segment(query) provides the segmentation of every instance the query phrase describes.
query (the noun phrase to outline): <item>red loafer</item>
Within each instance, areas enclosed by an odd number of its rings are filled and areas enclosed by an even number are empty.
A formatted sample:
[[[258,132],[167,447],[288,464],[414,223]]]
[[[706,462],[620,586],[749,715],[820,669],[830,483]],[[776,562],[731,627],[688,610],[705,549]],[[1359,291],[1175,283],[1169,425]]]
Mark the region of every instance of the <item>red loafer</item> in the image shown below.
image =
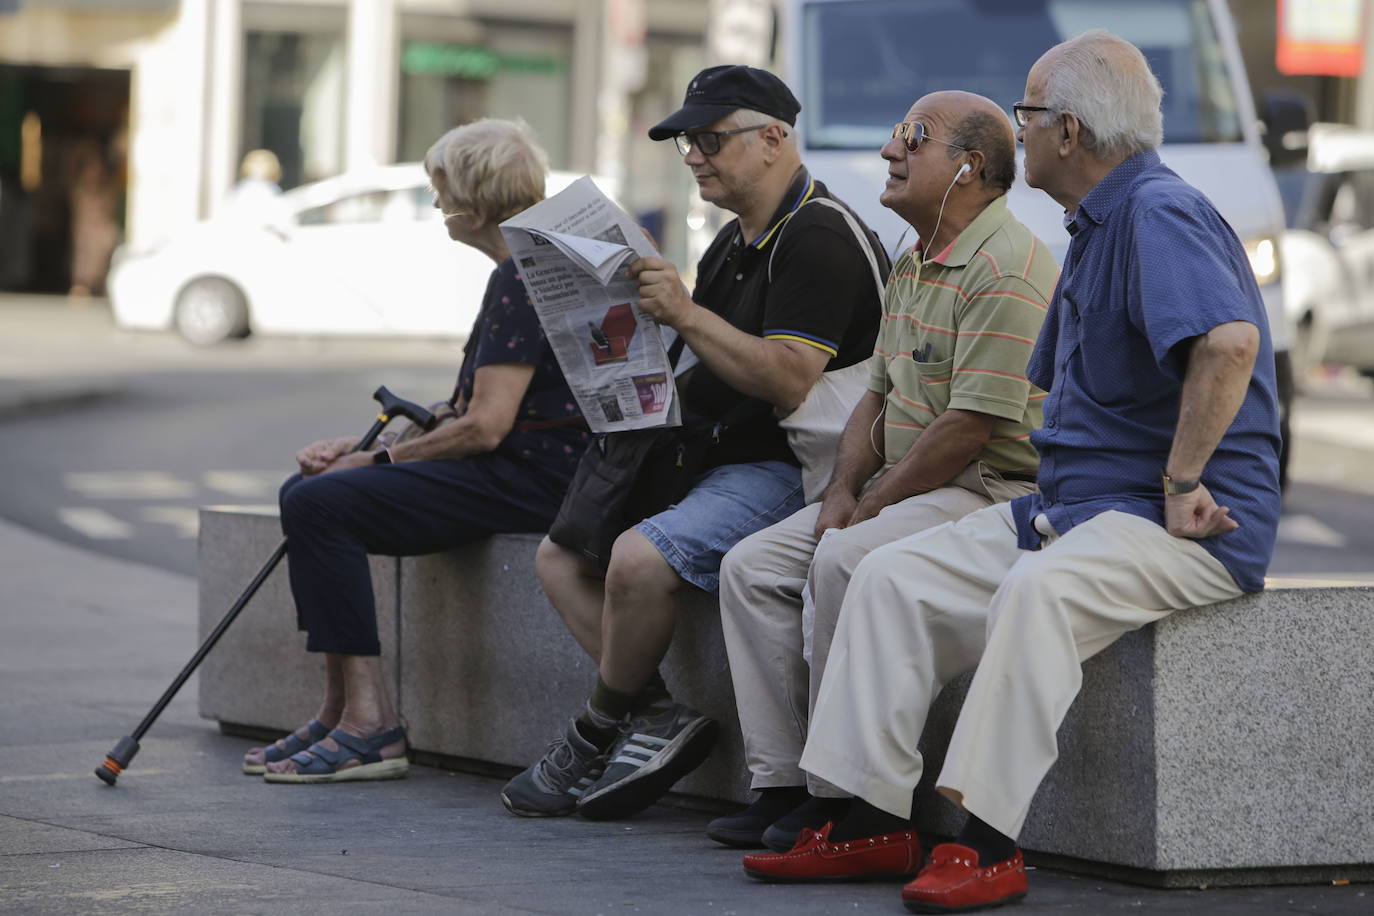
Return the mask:
[[[914,831],[874,836],[850,841],[832,842],[828,838],[833,824],[828,822],[818,830],[803,829],[795,846],[788,853],[756,853],[743,856],[744,871],[750,876],[761,880],[787,882],[880,880],[908,877],[919,869],[922,858],[921,842]]]
[[[933,848],[930,862],[915,879],[903,888],[902,897],[907,910],[919,913],[946,913],[978,910],[1017,901],[1026,895],[1028,886],[1022,854],[1019,850],[1009,859],[986,867],[980,866],[977,851],[961,845],[948,843]]]

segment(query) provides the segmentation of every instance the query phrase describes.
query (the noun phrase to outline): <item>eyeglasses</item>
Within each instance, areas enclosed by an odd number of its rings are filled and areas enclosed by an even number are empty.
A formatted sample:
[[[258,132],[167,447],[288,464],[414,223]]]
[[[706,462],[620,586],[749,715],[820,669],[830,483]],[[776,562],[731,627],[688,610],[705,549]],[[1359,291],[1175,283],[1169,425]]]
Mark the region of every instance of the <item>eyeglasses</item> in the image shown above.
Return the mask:
[[[712,156],[718,153],[720,149],[722,137],[761,129],[769,125],[765,124],[760,124],[751,126],[721,131],[698,131],[691,134],[678,134],[674,138],[677,148],[684,157],[695,147],[704,156]]]
[[[1012,109],[1015,122],[1019,128],[1025,127],[1029,120],[1029,113],[1034,112],[1047,112],[1053,110],[1047,107],[1031,105],[1013,104]]]
[[[891,138],[901,138],[904,142],[907,150],[913,152],[917,150],[923,141],[935,141],[954,148],[967,151],[967,148],[946,140],[926,134],[924,124],[918,121],[904,121],[894,125]]]

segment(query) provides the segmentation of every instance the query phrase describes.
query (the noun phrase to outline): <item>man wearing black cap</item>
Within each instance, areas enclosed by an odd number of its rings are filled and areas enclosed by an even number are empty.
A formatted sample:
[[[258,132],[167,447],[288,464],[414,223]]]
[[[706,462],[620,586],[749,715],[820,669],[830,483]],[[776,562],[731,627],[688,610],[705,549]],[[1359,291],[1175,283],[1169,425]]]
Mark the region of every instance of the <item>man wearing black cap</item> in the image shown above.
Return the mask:
[[[691,491],[677,503],[642,521],[618,537],[605,572],[545,538],[535,564],[545,591],[582,647],[600,664],[596,686],[585,706],[541,759],[506,785],[501,798],[511,812],[532,817],[580,813],[593,818],[625,817],[652,804],[707,756],[716,738],[716,722],[671,699],[657,669],[670,644],[675,621],[674,593],[687,585],[716,593],[722,557],[741,538],[790,516],[804,505],[801,468],[774,411],[790,412],[803,402],[822,372],[860,364],[872,354],[889,263],[876,237],[811,177],[801,163],[793,127],[801,107],[785,84],[768,72],[743,66],[718,66],[703,71],[690,82],[682,108],[648,132],[652,140],[674,139],[705,200],[735,214],[701,258],[695,290],[688,294],[674,265],[661,258],[641,258],[628,268],[639,284],[640,306],[666,327],[685,420],[716,422],[716,433]]]

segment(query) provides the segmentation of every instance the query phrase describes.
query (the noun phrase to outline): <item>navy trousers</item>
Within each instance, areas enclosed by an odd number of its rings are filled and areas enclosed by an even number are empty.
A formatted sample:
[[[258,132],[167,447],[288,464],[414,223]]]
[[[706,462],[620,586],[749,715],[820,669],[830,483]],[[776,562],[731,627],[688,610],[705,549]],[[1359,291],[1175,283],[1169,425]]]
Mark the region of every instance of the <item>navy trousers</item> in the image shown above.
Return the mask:
[[[463,459],[411,462],[360,468],[304,478],[298,474],[287,480],[280,490],[281,523],[288,543],[287,561],[299,628],[308,633],[307,651],[372,656],[381,654],[368,555],[414,556],[446,550],[494,533],[546,531],[556,514],[568,481],[494,452]]]

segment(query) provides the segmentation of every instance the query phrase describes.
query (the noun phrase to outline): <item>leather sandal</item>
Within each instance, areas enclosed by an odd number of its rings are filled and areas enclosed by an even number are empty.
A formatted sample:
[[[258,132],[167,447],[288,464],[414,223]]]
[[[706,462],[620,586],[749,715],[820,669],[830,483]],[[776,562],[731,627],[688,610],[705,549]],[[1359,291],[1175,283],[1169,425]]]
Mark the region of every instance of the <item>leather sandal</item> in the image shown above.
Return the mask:
[[[264,772],[264,780],[273,783],[329,783],[333,782],[382,780],[403,778],[409,769],[406,756],[384,759],[379,754],[381,748],[405,739],[405,729],[398,727],[374,736],[365,737],[352,734],[336,728],[327,736],[338,745],[338,750],[331,750],[317,742],[302,752],[291,755],[290,760],[296,764],[296,771],[280,773],[271,771]],[[352,761],[359,761],[356,766],[344,766]]]
[[[303,739],[293,732],[264,748],[264,763],[255,764],[245,761],[242,766],[244,773],[250,775],[263,775],[266,771],[266,764],[276,762],[307,749],[311,745],[321,740],[329,734],[330,729],[315,719],[311,719],[305,726],[309,737]]]

